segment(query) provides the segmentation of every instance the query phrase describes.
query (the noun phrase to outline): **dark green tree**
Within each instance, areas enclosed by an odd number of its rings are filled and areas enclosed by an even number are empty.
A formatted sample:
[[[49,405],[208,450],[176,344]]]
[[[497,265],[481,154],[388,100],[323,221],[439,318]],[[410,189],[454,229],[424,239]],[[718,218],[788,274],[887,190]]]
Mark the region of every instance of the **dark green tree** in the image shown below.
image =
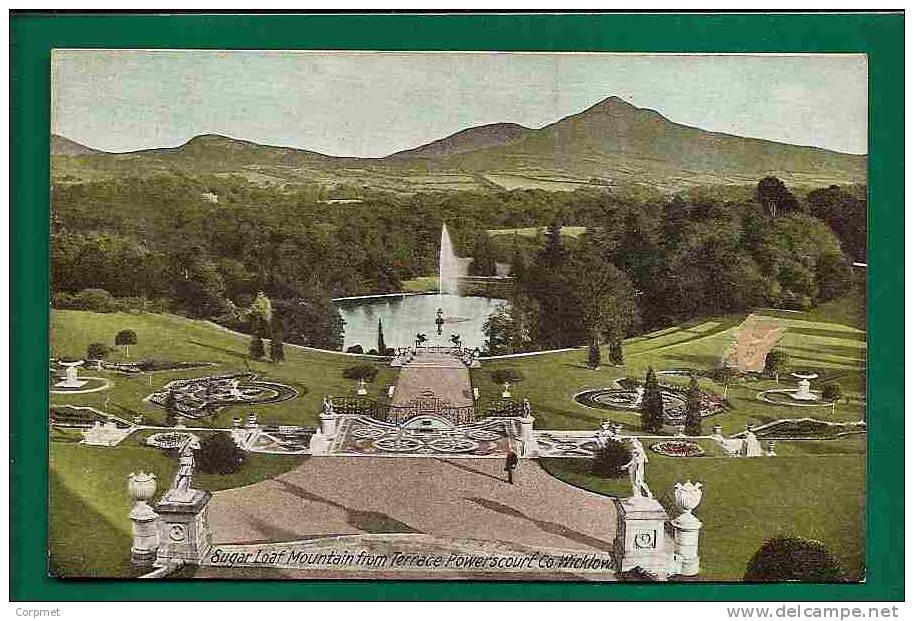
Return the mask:
[[[214,474],[230,474],[239,470],[243,464],[245,456],[244,451],[239,448],[230,434],[226,432],[219,432],[200,441],[200,447],[197,457],[201,470]]]
[[[259,319],[252,317],[251,326],[252,333],[251,334],[249,348],[249,357],[255,360],[261,360],[265,355],[265,348],[261,333],[261,325]]]
[[[766,354],[764,366],[764,373],[778,381],[781,374],[786,373],[789,368],[790,362],[788,353],[781,349],[773,349]]]
[[[757,185],[755,197],[757,202],[763,206],[771,217],[777,217],[778,213],[784,213],[797,210],[797,202],[794,196],[790,192],[782,181],[776,177],[769,176],[760,180]]]
[[[702,435],[701,404],[701,393],[697,377],[693,375],[690,382],[687,394],[685,421],[685,434],[692,436],[697,436]]]
[[[383,327],[381,318],[378,318],[377,337],[377,350],[378,354],[383,356],[387,350],[387,347],[385,341]]]
[[[596,354],[596,365],[590,364],[592,369],[599,365],[599,346],[602,341],[621,341],[635,321],[637,312],[634,289],[626,276],[602,256],[596,244],[585,241],[574,251],[570,266],[569,280],[574,298],[577,301],[583,326],[588,336],[589,360]],[[617,349],[614,353],[617,357],[621,353]]]
[[[597,476],[613,478],[621,477],[625,472],[625,467],[631,460],[631,453],[627,446],[621,441],[614,439],[608,439],[598,450],[590,464],[591,473]]]
[[[837,382],[832,381],[825,384],[822,389],[822,400],[829,402],[835,402],[841,399],[842,395],[842,386]]]
[[[608,358],[610,363],[617,366],[624,364],[622,338],[618,336],[613,336],[609,338],[608,345]]]
[[[601,355],[599,343],[594,339],[588,343],[588,355],[587,364],[588,368],[595,370],[599,368],[601,361]]]
[[[496,261],[489,234],[485,230],[475,236],[472,252],[473,261],[470,265],[470,272],[472,275],[485,276],[494,276],[496,273]]]
[[[125,356],[129,358],[129,346],[137,343],[137,334],[132,330],[127,329],[119,331],[116,335],[115,340],[115,346],[124,346],[125,350]]]
[[[165,420],[165,426],[173,426],[177,424],[179,412],[177,402],[177,398],[174,391],[168,391],[164,400],[164,408],[166,413]]]
[[[821,542],[797,537],[777,537],[764,543],[748,562],[743,580],[749,582],[838,582],[844,580],[844,572],[840,562]]]
[[[86,356],[88,360],[101,360],[109,353],[110,349],[106,344],[97,342],[88,344]]]
[[[495,384],[502,385],[506,383],[512,384],[521,382],[524,379],[520,372],[515,369],[510,367],[495,369],[490,374],[491,379]]]
[[[270,352],[270,360],[276,363],[282,362],[285,358],[283,340],[285,337],[282,321],[277,314],[273,314],[271,321]]]
[[[656,433],[661,431],[664,423],[664,416],[662,395],[657,377],[653,369],[649,366],[646,376],[641,408],[641,423],[643,432]]]
[[[377,366],[372,364],[360,364],[344,368],[342,374],[344,378],[354,380],[359,380],[367,382],[373,382],[379,371]]]

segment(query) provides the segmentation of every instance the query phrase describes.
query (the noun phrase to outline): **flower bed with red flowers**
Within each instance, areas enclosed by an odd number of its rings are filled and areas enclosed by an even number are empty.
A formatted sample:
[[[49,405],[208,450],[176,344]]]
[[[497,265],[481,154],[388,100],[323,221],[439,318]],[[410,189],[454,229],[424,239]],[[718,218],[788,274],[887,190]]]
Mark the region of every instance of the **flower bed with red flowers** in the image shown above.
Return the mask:
[[[704,455],[705,451],[697,443],[689,441],[673,440],[663,441],[651,445],[651,449],[656,452],[663,455],[673,457],[695,457]]]

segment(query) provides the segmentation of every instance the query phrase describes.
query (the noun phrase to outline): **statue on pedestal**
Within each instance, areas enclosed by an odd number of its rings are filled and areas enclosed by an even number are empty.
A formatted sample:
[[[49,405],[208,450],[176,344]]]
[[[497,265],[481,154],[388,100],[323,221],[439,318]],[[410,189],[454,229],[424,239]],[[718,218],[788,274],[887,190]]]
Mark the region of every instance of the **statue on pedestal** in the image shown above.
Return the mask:
[[[194,496],[193,481],[193,474],[195,463],[193,449],[188,442],[184,447],[180,455],[178,470],[174,478],[171,488],[166,495],[173,499],[181,501],[189,499]]]
[[[637,438],[633,437],[629,439],[632,449],[632,458],[627,467],[629,472],[633,495],[636,498],[644,498],[653,499],[652,493],[644,479],[645,465],[648,461],[645,449]]]

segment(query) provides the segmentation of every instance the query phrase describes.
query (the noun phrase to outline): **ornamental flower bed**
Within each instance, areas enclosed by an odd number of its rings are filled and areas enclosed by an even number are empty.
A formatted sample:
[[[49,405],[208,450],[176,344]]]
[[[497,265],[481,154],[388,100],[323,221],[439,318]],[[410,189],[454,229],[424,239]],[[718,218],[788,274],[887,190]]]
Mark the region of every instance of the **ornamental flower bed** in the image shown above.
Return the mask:
[[[697,443],[689,441],[671,440],[669,441],[662,441],[651,445],[651,449],[659,454],[672,457],[696,457],[704,455],[705,452]]]

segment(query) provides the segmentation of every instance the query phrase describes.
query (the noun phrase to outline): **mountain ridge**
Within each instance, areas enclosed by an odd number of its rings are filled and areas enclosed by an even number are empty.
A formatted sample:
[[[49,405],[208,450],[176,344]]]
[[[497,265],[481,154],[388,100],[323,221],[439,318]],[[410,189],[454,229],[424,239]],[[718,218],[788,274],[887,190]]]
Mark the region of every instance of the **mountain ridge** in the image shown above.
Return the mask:
[[[577,178],[576,184],[590,178],[674,187],[698,183],[734,183],[773,174],[813,183],[855,183],[865,180],[867,155],[849,154],[813,146],[791,144],[712,131],[676,123],[651,108],[640,108],[613,94],[583,110],[536,129],[509,122],[487,124],[465,128],[436,140],[376,158],[333,156],[301,148],[272,145],[212,133],[193,136],[181,145],[113,154],[101,152],[61,136],[52,135],[52,155],[93,155],[93,166],[104,168],[106,156],[119,164],[139,158],[159,168],[182,167],[214,172],[274,168],[286,173],[287,169],[333,171],[361,168],[386,171],[395,176],[417,171],[441,174],[521,174],[527,176]]]

